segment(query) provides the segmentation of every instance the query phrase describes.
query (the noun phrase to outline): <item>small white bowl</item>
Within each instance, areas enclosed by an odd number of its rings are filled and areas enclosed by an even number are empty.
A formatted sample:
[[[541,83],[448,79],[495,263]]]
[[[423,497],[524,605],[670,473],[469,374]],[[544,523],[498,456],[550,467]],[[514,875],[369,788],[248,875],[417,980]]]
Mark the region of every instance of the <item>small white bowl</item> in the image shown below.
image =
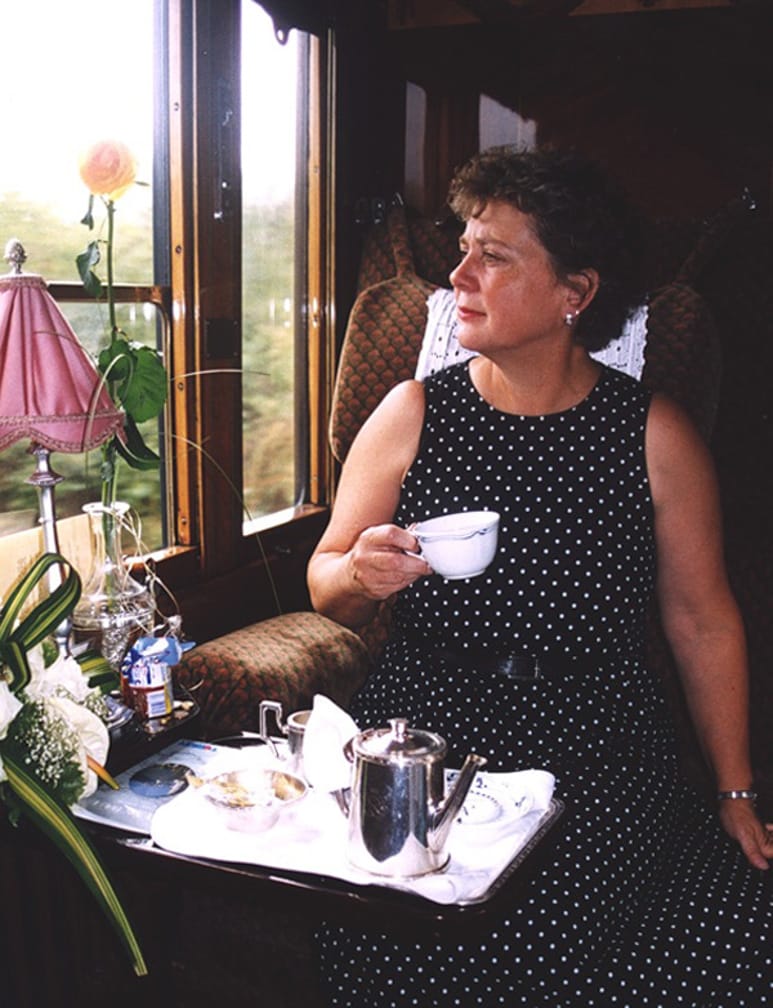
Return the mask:
[[[202,789],[205,799],[217,810],[227,828],[242,832],[258,832],[266,830],[275,824],[282,810],[305,795],[308,787],[301,779],[290,774],[267,768],[254,767],[220,774],[204,782]]]
[[[482,574],[491,562],[496,552],[498,538],[499,514],[492,511],[469,511],[435,517],[418,523],[412,530],[420,546],[421,553],[436,573],[448,579],[459,579],[473,577]]]

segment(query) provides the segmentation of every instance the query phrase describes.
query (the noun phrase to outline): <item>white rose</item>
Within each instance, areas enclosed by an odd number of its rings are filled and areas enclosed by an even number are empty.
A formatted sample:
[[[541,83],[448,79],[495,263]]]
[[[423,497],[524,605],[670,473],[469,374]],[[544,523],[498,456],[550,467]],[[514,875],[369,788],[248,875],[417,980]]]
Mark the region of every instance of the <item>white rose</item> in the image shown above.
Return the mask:
[[[43,673],[45,666],[44,656],[42,644],[39,644],[27,651],[27,659],[31,674],[33,678]]]
[[[43,699],[55,693],[58,687],[64,688],[76,701],[83,702],[89,691],[87,679],[76,659],[70,656],[59,656],[49,667],[44,667],[42,661],[33,660],[34,650],[29,653],[31,678],[26,690],[27,694],[34,699]]]
[[[103,722],[93,713],[85,707],[61,696],[48,697],[47,701],[70,725],[77,734],[80,741],[80,763],[87,784],[81,796],[85,797],[95,792],[98,782],[96,774],[88,768],[87,755],[103,766],[109,750],[109,733]]]
[[[21,703],[10,689],[8,685],[4,680],[0,679],[0,739],[5,738],[8,728],[22,707]]]
[[[12,692],[7,684],[4,680],[0,679],[0,740],[5,738],[9,726],[16,716],[22,706],[20,702]],[[6,777],[2,761],[0,758],[0,782],[4,781]]]

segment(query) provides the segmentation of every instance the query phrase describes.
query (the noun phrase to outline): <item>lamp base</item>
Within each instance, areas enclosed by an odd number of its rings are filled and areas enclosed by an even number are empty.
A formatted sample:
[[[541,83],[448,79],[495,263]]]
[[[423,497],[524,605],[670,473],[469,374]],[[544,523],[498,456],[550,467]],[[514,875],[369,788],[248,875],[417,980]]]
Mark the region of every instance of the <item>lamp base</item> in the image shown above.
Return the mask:
[[[38,444],[32,444],[28,450],[36,458],[36,469],[26,482],[38,488],[40,518],[39,523],[42,529],[45,552],[60,554],[57,530],[54,488],[65,478],[53,470],[50,463],[50,450]],[[70,656],[71,620],[66,617],[55,630],[53,635],[59,656]],[[59,566],[55,565],[50,568],[48,576],[49,591],[53,591],[63,583],[64,578]]]

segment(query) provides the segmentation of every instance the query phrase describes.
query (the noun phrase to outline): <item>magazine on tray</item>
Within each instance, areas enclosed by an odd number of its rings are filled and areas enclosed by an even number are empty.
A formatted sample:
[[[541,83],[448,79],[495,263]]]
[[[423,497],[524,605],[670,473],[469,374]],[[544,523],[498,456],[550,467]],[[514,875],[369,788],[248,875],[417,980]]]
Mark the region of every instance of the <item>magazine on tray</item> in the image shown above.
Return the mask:
[[[102,782],[91,796],[84,798],[72,808],[74,815],[83,819],[135,833],[150,835],[151,819],[158,808],[186,789],[188,772],[203,778],[234,768],[239,761],[239,750],[202,741],[178,740],[116,776],[118,791]]]

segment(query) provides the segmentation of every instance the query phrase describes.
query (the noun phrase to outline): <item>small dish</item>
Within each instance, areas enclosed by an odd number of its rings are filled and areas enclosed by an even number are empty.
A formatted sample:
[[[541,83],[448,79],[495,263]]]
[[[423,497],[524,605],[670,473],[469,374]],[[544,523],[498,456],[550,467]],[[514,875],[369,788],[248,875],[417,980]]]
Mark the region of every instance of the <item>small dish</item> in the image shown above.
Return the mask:
[[[509,831],[519,819],[530,811],[534,803],[533,796],[527,793],[517,795],[484,779],[478,779],[473,785],[455,821],[454,829],[460,831],[466,842],[481,843],[490,841],[500,834]]]
[[[307,786],[300,778],[284,772],[267,768],[254,767],[220,774],[203,782],[201,790],[206,801],[217,811],[227,828],[242,832],[260,832],[271,828],[279,818],[281,811],[300,799],[306,794]]]

